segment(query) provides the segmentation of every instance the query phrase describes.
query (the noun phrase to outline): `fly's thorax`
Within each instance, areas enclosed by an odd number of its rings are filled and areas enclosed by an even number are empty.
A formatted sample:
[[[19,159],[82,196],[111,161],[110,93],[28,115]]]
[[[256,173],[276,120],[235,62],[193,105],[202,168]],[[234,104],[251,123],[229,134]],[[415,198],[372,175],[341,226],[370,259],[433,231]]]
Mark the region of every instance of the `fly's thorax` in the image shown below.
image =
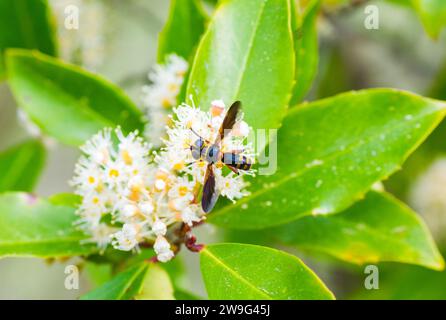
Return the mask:
[[[203,154],[205,154],[205,160],[209,163],[215,163],[219,161],[221,157],[220,147],[218,145],[214,144],[208,147],[207,146],[205,151],[203,151]]]

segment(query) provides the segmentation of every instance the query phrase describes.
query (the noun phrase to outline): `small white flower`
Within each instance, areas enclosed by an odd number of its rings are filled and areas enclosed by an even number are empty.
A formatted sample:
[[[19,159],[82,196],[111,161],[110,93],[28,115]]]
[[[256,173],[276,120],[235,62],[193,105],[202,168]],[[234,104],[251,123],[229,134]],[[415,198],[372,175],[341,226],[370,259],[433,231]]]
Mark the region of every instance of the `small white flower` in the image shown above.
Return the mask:
[[[122,230],[115,233],[114,235],[115,241],[113,241],[113,246],[118,249],[121,250],[125,251],[129,251],[133,249],[138,245],[138,241],[137,238],[139,229],[136,225],[130,224],[124,224]]]
[[[154,246],[154,251],[156,252],[158,260],[162,262],[166,262],[170,260],[174,257],[174,253],[171,249],[171,245],[170,244],[166,239],[166,238],[160,235],[156,239]]]
[[[81,148],[82,152],[91,160],[98,165],[102,165],[107,164],[110,158],[115,155],[110,153],[114,151],[112,147],[111,134],[111,129],[106,128],[94,136],[84,144]]]
[[[242,198],[245,194],[243,191],[245,184],[241,176],[237,176],[232,173],[225,177],[220,176],[217,181],[217,187],[221,194],[229,199],[234,202],[237,198],[238,199]]]
[[[192,201],[194,197],[193,190],[195,185],[195,181],[189,181],[188,177],[179,177],[171,188],[168,193],[169,197],[173,198],[177,198],[184,199],[188,201]]]
[[[111,227],[104,223],[101,223],[94,227],[89,230],[84,230],[91,233],[91,238],[84,242],[92,242],[97,244],[98,248],[102,251],[111,243],[112,235],[116,232],[116,228]]]
[[[154,206],[151,201],[145,201],[140,204],[140,209],[143,214],[147,216],[151,215],[154,211]]]
[[[245,121],[240,121],[235,125],[233,130],[232,131],[233,136],[246,137],[249,135],[250,129],[248,125]]]
[[[190,207],[186,207],[181,213],[181,217],[183,222],[190,226],[192,226],[194,222],[198,222],[201,221],[201,217],[198,216],[198,210],[194,210],[189,206]]]
[[[174,198],[170,200],[169,201],[168,205],[169,209],[176,212],[181,211],[190,206],[191,201],[192,199],[190,200],[184,197],[180,198]]]
[[[225,109],[225,105],[223,101],[221,100],[215,100],[211,102],[211,107],[210,111],[212,116],[215,117],[220,116],[224,113]]]
[[[127,218],[131,218],[137,215],[139,211],[138,207],[132,204],[128,204],[123,208],[122,212],[124,217]]]
[[[162,191],[165,190],[167,185],[165,181],[161,179],[157,179],[155,182],[155,187],[158,191]]]
[[[163,236],[166,234],[167,230],[166,224],[161,221],[162,220],[157,219],[153,224],[152,226],[152,230],[156,236]]]
[[[188,69],[188,64],[186,60],[185,60],[181,57],[175,54],[172,54],[167,57],[167,61],[166,66],[170,73],[171,73],[180,78],[180,77],[184,77]]]

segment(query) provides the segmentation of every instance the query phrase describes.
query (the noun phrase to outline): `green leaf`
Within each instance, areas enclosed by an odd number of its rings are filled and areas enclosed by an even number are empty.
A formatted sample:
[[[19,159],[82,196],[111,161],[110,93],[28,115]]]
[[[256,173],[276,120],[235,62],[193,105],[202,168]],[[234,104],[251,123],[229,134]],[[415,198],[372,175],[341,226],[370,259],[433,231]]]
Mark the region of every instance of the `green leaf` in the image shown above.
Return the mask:
[[[404,199],[409,199],[411,188],[418,178],[433,164],[436,159],[445,155],[446,151],[446,145],[444,142],[444,138],[446,135],[446,122],[444,119],[415,153],[411,155],[404,165],[403,170],[392,176],[385,184],[387,190],[394,194],[399,198]],[[428,90],[427,96],[440,100],[446,100],[446,63],[443,63],[432,85]]]
[[[54,27],[48,4],[46,0],[2,0],[0,3],[0,78],[3,78],[5,70],[3,63],[3,59],[4,51],[8,48],[17,48],[36,49],[50,55],[55,55],[57,50],[56,45]]]
[[[76,208],[81,204],[82,197],[78,195],[69,193],[58,193],[60,194],[55,194],[49,197],[48,199],[51,203],[55,205],[59,205]]]
[[[168,274],[164,269],[157,265],[152,263],[149,267],[145,276],[143,280],[142,285],[138,293],[135,297],[136,300],[174,300],[174,289]]]
[[[444,261],[423,221],[408,207],[390,195],[372,191],[368,193],[365,199],[357,203],[342,213],[329,216],[305,217],[289,224],[271,230],[267,233],[275,235],[280,241],[286,244],[296,245],[298,248],[327,253],[345,261],[359,264],[389,261],[417,264],[434,269],[440,270],[444,268]]]
[[[277,170],[274,175],[259,175],[252,179],[251,194],[232,204],[214,209],[207,221],[226,227],[242,229],[256,229],[282,224],[309,215],[330,214],[339,212],[347,208],[363,196],[373,184],[386,178],[398,169],[404,161],[425,139],[444,117],[446,110],[446,103],[439,101],[420,97],[410,93],[389,89],[373,89],[347,93],[300,106],[290,111],[278,133]]]
[[[158,47],[158,62],[162,63],[167,55],[174,53],[188,60],[198,43],[201,36],[204,32],[207,18],[203,8],[201,2],[197,0],[172,0],[170,6],[170,10],[168,19],[163,29],[159,34]]]
[[[9,191],[32,191],[41,173],[46,157],[46,151],[40,141],[34,140],[29,140],[0,153],[0,192]]]
[[[92,245],[84,245],[80,242],[87,237],[81,232],[75,229],[74,222],[79,218],[74,214],[75,209],[70,207],[53,205],[46,200],[37,198],[29,194],[23,193],[5,193],[0,196],[0,257],[11,256],[29,256],[45,258],[52,257],[61,257],[79,255],[86,255],[91,253],[97,251],[96,246]]]
[[[120,300],[124,298],[129,298],[125,295],[129,291],[133,291],[135,287],[136,283],[141,283],[137,280],[140,280],[139,276],[146,273],[148,268],[148,264],[143,262],[139,264],[135,265],[124,271],[120,273],[112,279],[101,286],[90,292],[84,295],[79,299],[84,300]]]
[[[244,299],[248,300],[255,299],[333,299],[334,297],[317,276],[296,257],[280,251],[264,247],[249,245],[228,243],[208,246],[200,252],[200,265],[206,288],[210,299],[226,299],[233,300]]]
[[[192,68],[187,88],[187,98],[191,96],[196,105],[205,110],[209,108],[212,100],[221,99],[230,104],[236,100],[242,101],[246,121],[255,128],[279,128],[286,111],[294,78],[294,54],[290,22],[290,13],[289,0],[228,0],[220,3],[198,48]]]
[[[295,86],[291,100],[291,105],[297,104],[303,99],[310,89],[318,68],[318,45],[317,22],[320,0],[312,0],[306,7],[302,19],[302,23],[293,30],[294,44],[294,48],[296,56],[295,79]]]
[[[84,267],[88,278],[95,288],[96,287],[100,286],[112,279],[112,266],[111,264],[103,263],[98,263],[88,262],[87,260]]]
[[[440,33],[446,26],[446,2],[443,0],[412,0],[412,5],[419,16],[428,34],[432,37],[436,39],[438,38]]]
[[[140,112],[130,99],[119,88],[96,75],[87,72],[77,67],[39,53],[22,50],[8,50],[6,57],[8,77],[13,93],[20,106],[27,112],[30,117],[43,131],[64,143],[74,145],[79,145],[103,128],[121,125],[125,131],[129,131],[143,128]]]

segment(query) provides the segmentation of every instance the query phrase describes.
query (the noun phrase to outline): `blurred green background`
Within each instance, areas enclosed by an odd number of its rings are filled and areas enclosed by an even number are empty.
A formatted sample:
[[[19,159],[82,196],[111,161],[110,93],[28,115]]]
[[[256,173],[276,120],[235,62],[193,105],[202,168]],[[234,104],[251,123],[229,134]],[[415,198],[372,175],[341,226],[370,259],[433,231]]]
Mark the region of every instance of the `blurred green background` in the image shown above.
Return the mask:
[[[416,93],[446,100],[446,36],[445,32],[436,42],[428,37],[415,13],[406,7],[390,4],[386,1],[370,1],[378,6],[380,15],[380,30],[367,30],[364,26],[365,15],[363,6],[336,10],[325,8],[319,19],[320,57],[319,73],[308,99],[325,97],[348,90],[375,87],[390,87],[409,90]],[[95,71],[124,88],[137,104],[141,104],[141,87],[148,82],[147,73],[156,60],[157,36],[167,17],[169,1],[161,0],[51,0],[51,4],[58,24],[60,51],[63,58]],[[349,265],[324,257],[306,257],[305,253],[299,253],[305,262],[312,267],[334,292],[338,299],[349,298],[446,298],[446,272],[437,272],[415,267],[388,263],[380,265],[380,289],[375,291],[365,291],[363,268]],[[401,172],[385,184],[386,188],[405,201],[422,214],[436,237],[440,249],[445,253],[446,215],[446,193],[440,186],[446,186],[446,163],[438,159],[432,167],[432,160],[441,156],[446,147],[443,124],[422,149],[413,155]],[[48,263],[37,259],[10,258],[0,260],[0,299],[73,299],[88,291],[91,285],[87,277],[83,272],[79,290],[65,290],[64,285],[64,266],[78,261]],[[62,145],[55,145],[50,148],[45,171],[39,182],[36,193],[43,196],[71,190],[67,182],[71,177],[79,151]],[[27,136],[27,132],[17,119],[17,107],[5,82],[0,84],[0,151],[21,141]],[[197,256],[183,251],[181,257],[188,276],[182,284],[201,296],[205,296],[199,269]],[[63,28],[64,8],[71,3],[81,7],[80,29],[70,31]],[[199,241],[211,242],[224,236],[212,226],[203,226],[198,233]],[[280,248],[293,252],[290,248]]]

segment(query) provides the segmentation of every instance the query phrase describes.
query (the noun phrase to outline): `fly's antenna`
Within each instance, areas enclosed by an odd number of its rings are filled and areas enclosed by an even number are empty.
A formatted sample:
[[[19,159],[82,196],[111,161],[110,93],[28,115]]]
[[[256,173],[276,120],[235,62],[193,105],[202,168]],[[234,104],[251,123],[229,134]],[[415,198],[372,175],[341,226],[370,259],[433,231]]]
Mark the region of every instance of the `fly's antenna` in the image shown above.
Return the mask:
[[[193,129],[191,126],[190,130],[199,138],[203,140],[201,136],[194,130]]]
[[[206,139],[205,139],[198,134],[195,130],[194,131],[192,127],[189,129],[200,139],[208,144],[210,144],[210,141]]]

